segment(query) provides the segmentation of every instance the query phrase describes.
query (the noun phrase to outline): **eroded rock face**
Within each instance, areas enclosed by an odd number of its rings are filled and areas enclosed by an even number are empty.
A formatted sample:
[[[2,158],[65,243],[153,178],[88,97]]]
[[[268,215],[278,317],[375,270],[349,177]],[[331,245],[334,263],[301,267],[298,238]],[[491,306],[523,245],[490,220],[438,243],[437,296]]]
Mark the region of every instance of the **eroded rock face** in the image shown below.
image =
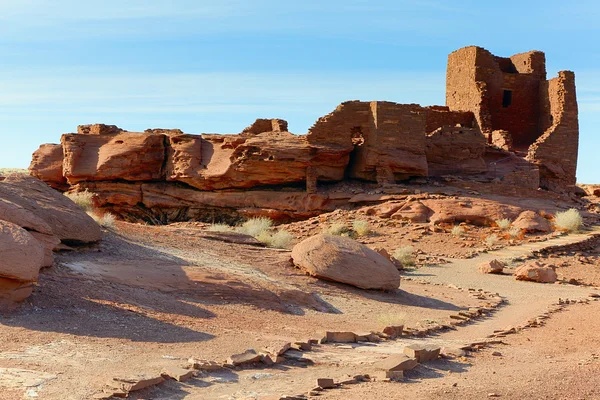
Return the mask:
[[[132,181],[159,180],[164,178],[163,165],[165,161],[165,136],[161,134],[153,134],[124,132],[112,134],[67,134],[62,136],[61,141],[64,153],[63,169],[64,175],[70,185],[83,181],[121,180]]]
[[[392,263],[376,252],[364,245],[352,239],[348,238],[320,234],[306,239],[295,246],[292,252],[292,259],[297,266],[311,275],[320,278],[348,284],[364,289],[374,289],[393,290],[398,288],[400,283],[400,276],[398,271]]]
[[[33,153],[32,160],[29,169],[31,175],[47,183],[51,186],[58,189],[65,189],[67,182],[63,172],[63,149],[61,144],[42,144],[40,148]]]

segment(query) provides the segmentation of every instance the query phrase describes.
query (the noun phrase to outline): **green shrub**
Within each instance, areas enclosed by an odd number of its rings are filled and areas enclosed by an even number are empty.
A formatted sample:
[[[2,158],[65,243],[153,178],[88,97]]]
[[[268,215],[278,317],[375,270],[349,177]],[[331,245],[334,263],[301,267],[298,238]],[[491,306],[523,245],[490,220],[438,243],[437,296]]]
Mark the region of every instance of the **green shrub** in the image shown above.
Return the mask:
[[[361,236],[365,236],[371,233],[371,229],[370,225],[368,221],[359,220],[355,220],[353,223],[353,230],[356,236],[361,237]]]
[[[271,219],[264,217],[259,217],[255,218],[252,218],[243,223],[242,226],[237,229],[238,232],[246,234],[254,237],[258,237],[260,235],[264,232],[269,230],[272,227],[273,223]]]
[[[461,226],[457,225],[452,228],[451,233],[453,236],[460,237],[464,235],[465,231],[465,229]]]
[[[412,266],[415,265],[414,250],[412,246],[402,247],[398,248],[393,252],[392,257],[400,263],[404,267]]]
[[[94,194],[90,192],[86,189],[85,191],[77,192],[65,192],[65,196],[72,200],[72,201],[85,211],[90,211],[94,209],[93,202],[93,198]]]
[[[507,230],[511,225],[512,221],[510,219],[506,219],[506,218],[504,219],[496,220],[496,225],[502,230]]]
[[[553,222],[556,229],[561,231],[568,232],[576,232],[580,229],[583,224],[583,219],[580,213],[577,209],[572,208],[568,210],[563,212],[558,212],[555,214]]]

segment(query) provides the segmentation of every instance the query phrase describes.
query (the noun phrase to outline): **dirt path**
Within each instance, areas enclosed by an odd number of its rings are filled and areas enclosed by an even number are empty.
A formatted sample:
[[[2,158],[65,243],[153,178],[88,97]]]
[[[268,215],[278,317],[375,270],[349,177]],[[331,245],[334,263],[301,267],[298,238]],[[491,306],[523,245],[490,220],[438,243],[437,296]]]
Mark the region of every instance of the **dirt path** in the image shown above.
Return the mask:
[[[558,237],[544,242],[531,243],[482,254],[469,260],[449,260],[450,263],[439,266],[424,267],[407,274],[412,278],[434,283],[451,284],[465,288],[481,289],[499,293],[508,303],[491,317],[476,323],[426,339],[403,339],[378,344],[326,345],[320,346],[313,351],[302,355],[309,363],[294,363],[290,366],[262,370],[244,370],[228,372],[226,376],[212,374],[199,379],[203,384],[182,389],[181,385],[170,384],[152,392],[155,399],[172,399],[184,397],[171,397],[173,390],[186,390],[185,399],[251,399],[276,398],[283,393],[291,394],[304,393],[311,388],[318,377],[330,377],[340,381],[355,375],[373,372],[369,365],[394,353],[401,353],[407,344],[424,341],[441,346],[457,346],[483,339],[495,331],[522,324],[528,320],[545,312],[560,299],[585,299],[592,290],[567,284],[540,284],[516,281],[511,275],[484,275],[477,271],[477,264],[492,259],[508,260],[529,255],[533,251],[549,247],[577,243],[587,239],[599,230],[585,233]],[[370,395],[362,389],[352,389],[342,394],[333,391],[324,398],[356,399],[371,398],[384,398],[387,390],[379,388],[381,397]],[[468,370],[471,364],[461,361],[443,361],[442,370],[446,373],[460,373]],[[444,373],[432,371],[423,366],[420,372],[427,378],[442,377]]]

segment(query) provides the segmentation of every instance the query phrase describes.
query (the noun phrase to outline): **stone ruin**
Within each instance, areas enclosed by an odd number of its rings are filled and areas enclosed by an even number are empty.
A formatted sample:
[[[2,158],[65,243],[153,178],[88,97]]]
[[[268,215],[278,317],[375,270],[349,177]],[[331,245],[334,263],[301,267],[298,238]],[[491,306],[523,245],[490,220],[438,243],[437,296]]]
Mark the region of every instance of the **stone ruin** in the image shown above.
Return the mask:
[[[556,79],[546,80],[545,53],[534,51],[505,58],[495,56],[483,48],[471,46],[453,52],[448,56],[446,106],[424,106],[383,101],[346,101],[332,112],[318,119],[305,136],[288,133],[287,121],[279,119],[259,119],[238,134],[186,134],[177,129],[149,129],[144,132],[128,132],[113,125],[86,125],[78,127],[78,133],[62,134],[61,144],[44,144],[34,153],[29,172],[59,190],[89,190],[95,193],[97,205],[113,211],[126,218],[165,222],[179,220],[265,215],[275,219],[299,219],[330,211],[348,202],[351,196],[326,190],[329,184],[347,180],[355,180],[387,185],[417,177],[441,178],[451,176],[519,188],[544,189],[560,193],[574,190],[578,143],[578,124],[574,72],[561,71]]]

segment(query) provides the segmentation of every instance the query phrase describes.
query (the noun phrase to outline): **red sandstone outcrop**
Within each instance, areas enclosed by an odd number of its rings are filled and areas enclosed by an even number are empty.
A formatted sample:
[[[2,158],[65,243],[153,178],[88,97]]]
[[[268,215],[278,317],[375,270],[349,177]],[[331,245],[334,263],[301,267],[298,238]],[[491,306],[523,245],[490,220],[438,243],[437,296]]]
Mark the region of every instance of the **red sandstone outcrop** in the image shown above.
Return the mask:
[[[68,186],[67,181],[63,173],[63,158],[64,158],[62,145],[58,144],[42,144],[40,148],[33,153],[32,160],[29,169],[31,175],[47,183],[51,186],[58,189],[63,189]]]
[[[459,200],[446,199],[442,200],[430,199],[421,202],[434,212],[428,221],[435,224],[448,223],[467,222],[478,225],[491,225],[497,220],[506,218],[513,219],[520,214],[523,210],[518,207],[489,200]]]
[[[400,283],[400,276],[398,270],[390,261],[361,243],[349,238],[321,234],[306,239],[295,246],[292,252],[292,259],[297,266],[311,275],[323,279],[349,284],[364,289],[376,289],[393,290],[398,288]]]

